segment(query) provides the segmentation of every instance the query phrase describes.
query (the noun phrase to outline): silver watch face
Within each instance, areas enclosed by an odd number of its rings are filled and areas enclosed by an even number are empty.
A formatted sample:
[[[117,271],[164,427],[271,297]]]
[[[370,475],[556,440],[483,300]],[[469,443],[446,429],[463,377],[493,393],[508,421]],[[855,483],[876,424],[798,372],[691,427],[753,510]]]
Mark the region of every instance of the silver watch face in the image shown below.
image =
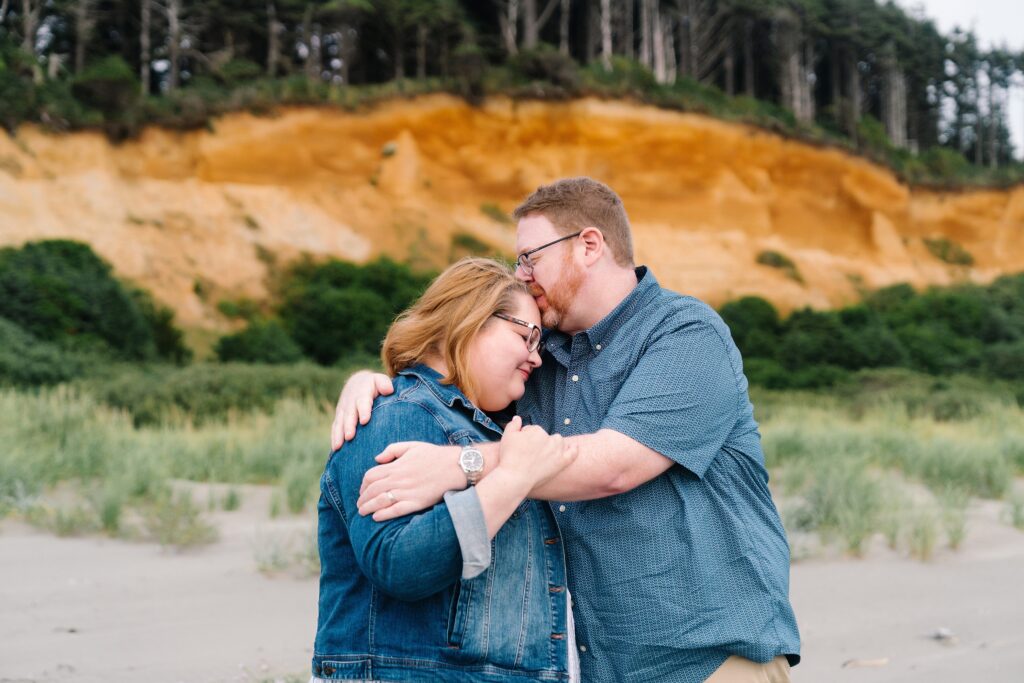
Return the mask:
[[[475,472],[481,472],[484,467],[484,462],[482,453],[476,449],[467,447],[462,450],[459,461],[460,465],[464,472],[470,473]]]

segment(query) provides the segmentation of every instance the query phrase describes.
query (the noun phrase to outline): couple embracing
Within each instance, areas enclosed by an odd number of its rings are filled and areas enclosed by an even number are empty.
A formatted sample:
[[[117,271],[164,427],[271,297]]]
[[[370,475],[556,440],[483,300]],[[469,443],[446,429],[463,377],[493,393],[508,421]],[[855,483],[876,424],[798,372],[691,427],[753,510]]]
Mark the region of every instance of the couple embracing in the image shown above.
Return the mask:
[[[585,683],[785,682],[799,658],[799,635],[788,595],[789,545],[768,488],[768,477],[739,352],[721,318],[706,303],[662,289],[648,268],[634,266],[631,229],[621,200],[610,188],[589,178],[570,178],[539,188],[518,207],[516,269],[485,259],[465,259],[448,268],[390,328],[381,351],[386,374],[356,373],[341,394],[319,501],[320,596],[312,679],[394,682],[581,681]]]

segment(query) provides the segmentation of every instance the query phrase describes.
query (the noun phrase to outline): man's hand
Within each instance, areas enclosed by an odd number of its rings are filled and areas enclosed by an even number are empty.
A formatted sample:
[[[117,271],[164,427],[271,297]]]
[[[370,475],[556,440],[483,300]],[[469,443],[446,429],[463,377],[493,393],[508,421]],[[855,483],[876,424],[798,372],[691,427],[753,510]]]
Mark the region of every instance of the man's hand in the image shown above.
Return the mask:
[[[458,464],[460,448],[456,446],[441,446],[420,442],[398,442],[388,446],[386,450],[377,456],[377,462],[387,463],[372,468],[365,474],[357,503],[359,513],[364,516],[372,513],[374,521],[385,521],[429,508],[441,501],[445,492],[466,487],[466,478]]]
[[[351,440],[355,435],[357,424],[365,425],[369,420],[374,399],[380,395],[391,395],[394,390],[391,380],[386,375],[363,370],[355,373],[349,378],[340,394],[331,431],[331,445],[332,451],[340,449],[346,441]]]

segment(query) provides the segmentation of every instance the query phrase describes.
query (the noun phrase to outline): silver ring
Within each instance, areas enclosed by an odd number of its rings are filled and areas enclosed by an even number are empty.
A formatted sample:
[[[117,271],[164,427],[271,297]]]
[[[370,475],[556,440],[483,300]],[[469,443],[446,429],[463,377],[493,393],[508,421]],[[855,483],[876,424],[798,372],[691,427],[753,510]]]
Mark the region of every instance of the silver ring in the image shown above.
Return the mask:
[[[385,493],[391,504],[395,504],[397,501],[396,497],[394,495],[391,490],[387,490]]]

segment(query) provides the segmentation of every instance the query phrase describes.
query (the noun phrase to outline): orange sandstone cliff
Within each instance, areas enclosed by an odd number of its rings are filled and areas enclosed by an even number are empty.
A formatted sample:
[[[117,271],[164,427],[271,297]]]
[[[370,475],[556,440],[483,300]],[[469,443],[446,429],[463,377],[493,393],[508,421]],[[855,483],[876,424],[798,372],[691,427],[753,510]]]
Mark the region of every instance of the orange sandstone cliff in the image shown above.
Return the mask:
[[[907,188],[888,170],[837,150],[813,147],[746,126],[634,104],[586,99],[565,103],[516,102],[496,98],[477,108],[445,95],[391,102],[359,114],[316,108],[287,109],[270,118],[237,113],[217,120],[211,130],[181,133],[150,128],[137,140],[114,146],[98,133],[52,135],[24,127],[14,139],[0,135],[0,246],[58,237],[85,241],[113,264],[117,274],[142,286],[176,310],[181,324],[201,328],[224,328],[215,304],[223,298],[267,298],[270,271],[303,254],[363,261],[382,254],[438,268],[452,256],[452,237],[469,235],[508,254],[514,249],[514,228],[493,206],[507,214],[534,187],[563,176],[586,174],[607,182],[622,195],[633,224],[638,262],[651,265],[663,285],[717,303],[746,294],[763,295],[785,311],[801,306],[830,307],[856,300],[862,291],[900,282],[921,286],[965,281],[986,282],[1004,273],[1024,271],[1024,189],[945,193]],[[975,258],[972,267],[949,265],[929,252],[924,240],[942,237],[960,245]],[[755,262],[758,254],[770,249],[794,261],[800,277]]]

